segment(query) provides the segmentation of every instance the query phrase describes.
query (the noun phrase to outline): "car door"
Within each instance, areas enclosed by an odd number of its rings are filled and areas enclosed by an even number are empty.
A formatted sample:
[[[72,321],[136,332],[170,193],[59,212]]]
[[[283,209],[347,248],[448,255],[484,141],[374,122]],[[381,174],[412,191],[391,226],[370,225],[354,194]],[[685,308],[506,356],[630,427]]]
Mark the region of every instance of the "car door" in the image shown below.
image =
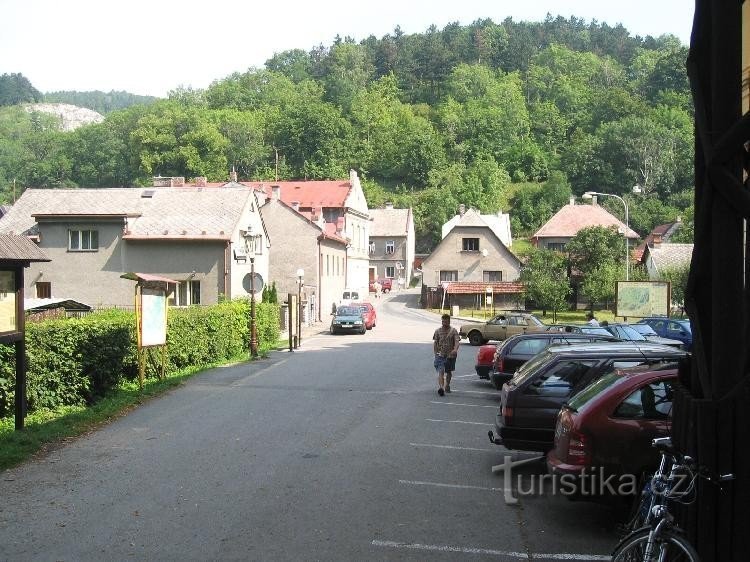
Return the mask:
[[[673,378],[653,381],[641,385],[616,402],[605,427],[593,428],[596,449],[602,461],[616,468],[618,472],[638,474],[647,467],[654,466],[658,463],[658,452],[651,445],[651,441],[655,438],[669,435],[673,394]]]
[[[507,327],[508,320],[506,316],[502,315],[497,315],[485,324],[485,329],[484,338],[490,340],[502,340],[506,339],[508,334]]]

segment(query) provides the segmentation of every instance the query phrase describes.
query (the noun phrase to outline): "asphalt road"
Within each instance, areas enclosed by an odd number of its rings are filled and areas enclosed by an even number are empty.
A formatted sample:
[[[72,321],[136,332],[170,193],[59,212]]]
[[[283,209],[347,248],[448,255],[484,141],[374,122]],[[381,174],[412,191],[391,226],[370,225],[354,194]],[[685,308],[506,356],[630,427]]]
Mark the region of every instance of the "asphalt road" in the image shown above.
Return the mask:
[[[523,495],[515,505],[506,505],[505,478],[491,469],[509,455],[515,460],[535,457],[494,446],[486,439],[498,405],[497,391],[474,375],[475,348],[462,343],[452,394],[439,398],[432,363],[431,335],[440,318],[415,308],[416,292],[403,292],[377,299],[378,325],[365,335],[313,335],[295,353],[277,352],[267,359],[205,371],[175,390],[140,407],[96,432],[68,443],[21,467],[0,473],[0,560],[94,561],[107,560],[606,560],[617,540],[618,512],[608,506],[579,502],[548,494]],[[522,468],[526,484],[543,473],[542,463],[530,463]]]

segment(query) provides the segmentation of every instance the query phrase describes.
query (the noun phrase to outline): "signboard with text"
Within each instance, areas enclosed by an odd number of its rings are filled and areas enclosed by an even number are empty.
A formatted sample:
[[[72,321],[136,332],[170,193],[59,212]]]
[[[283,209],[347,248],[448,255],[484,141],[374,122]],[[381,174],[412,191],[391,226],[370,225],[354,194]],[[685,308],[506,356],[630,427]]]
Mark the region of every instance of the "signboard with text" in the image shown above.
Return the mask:
[[[669,282],[663,281],[617,281],[616,316],[641,318],[652,316],[669,316],[671,295],[671,287]]]
[[[14,332],[18,330],[18,326],[16,314],[17,310],[15,278],[15,272],[11,271],[0,271],[0,333],[7,332]]]

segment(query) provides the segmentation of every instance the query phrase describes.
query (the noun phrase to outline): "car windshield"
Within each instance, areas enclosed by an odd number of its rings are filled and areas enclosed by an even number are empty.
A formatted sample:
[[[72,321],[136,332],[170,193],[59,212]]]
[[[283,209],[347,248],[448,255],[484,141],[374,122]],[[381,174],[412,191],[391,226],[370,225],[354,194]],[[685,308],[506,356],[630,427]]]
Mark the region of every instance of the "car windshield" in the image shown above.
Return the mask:
[[[615,371],[611,371],[590,384],[569,400],[568,405],[570,408],[578,412],[582,411],[591,400],[601,392],[626,379],[622,375]]]
[[[637,341],[645,341],[646,339],[644,336],[634,329],[629,325],[609,325],[608,328],[610,332],[621,339]]]
[[[554,355],[547,351],[542,351],[533,357],[519,368],[511,380],[511,384],[518,386],[520,384],[532,373],[536,371],[536,369],[542,365],[552,361],[554,359]]]
[[[353,307],[348,307],[344,306],[337,309],[337,316],[357,316],[361,313],[359,308]]]
[[[631,327],[640,333],[645,336],[655,336],[659,335],[653,330],[653,328],[646,324],[635,324]]]

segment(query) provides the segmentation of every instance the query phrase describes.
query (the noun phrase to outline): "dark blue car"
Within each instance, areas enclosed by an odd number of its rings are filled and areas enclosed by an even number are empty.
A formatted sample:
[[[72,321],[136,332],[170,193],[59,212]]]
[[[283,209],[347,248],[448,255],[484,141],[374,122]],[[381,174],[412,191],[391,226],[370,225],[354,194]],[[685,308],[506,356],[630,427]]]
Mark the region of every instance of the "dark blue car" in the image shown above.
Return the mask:
[[[678,319],[663,317],[648,317],[641,319],[638,323],[648,324],[659,336],[682,341],[685,347],[688,351],[692,351],[692,331],[689,319]]]

